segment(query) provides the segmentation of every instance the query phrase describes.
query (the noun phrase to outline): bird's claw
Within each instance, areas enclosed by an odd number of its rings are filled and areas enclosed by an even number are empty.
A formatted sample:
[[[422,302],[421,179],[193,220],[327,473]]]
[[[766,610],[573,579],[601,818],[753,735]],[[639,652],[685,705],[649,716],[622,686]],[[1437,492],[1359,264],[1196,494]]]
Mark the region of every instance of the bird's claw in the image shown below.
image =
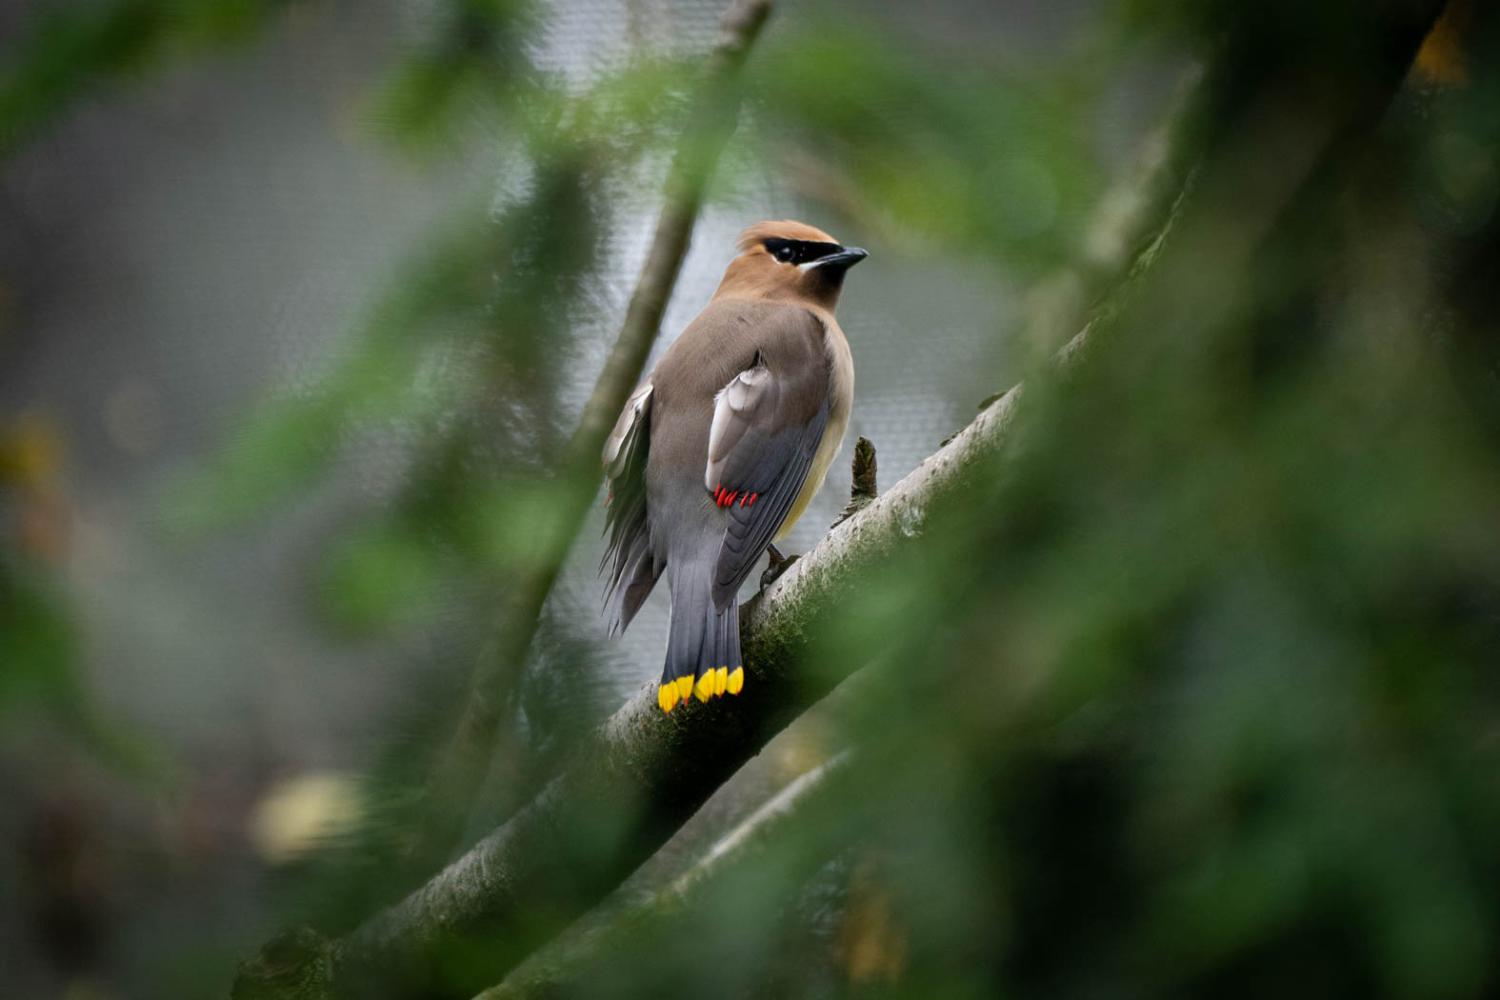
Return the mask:
[[[769,560],[767,568],[763,573],[760,580],[760,590],[765,590],[777,579],[798,559],[800,555],[794,554],[789,556],[783,555],[773,544],[768,546],[767,553]]]

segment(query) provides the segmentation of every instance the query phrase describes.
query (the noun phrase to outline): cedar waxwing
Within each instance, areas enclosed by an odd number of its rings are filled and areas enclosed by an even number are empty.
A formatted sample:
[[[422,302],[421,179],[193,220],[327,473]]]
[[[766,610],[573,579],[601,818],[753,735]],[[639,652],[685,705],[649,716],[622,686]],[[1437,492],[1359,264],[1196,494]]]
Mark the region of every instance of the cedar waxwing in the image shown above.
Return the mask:
[[[607,442],[603,456],[611,493],[607,518],[608,547],[600,568],[610,568],[606,601],[611,605],[611,631],[624,631],[665,569],[671,595],[671,625],[658,702],[665,712],[694,693],[701,700],[743,689],[736,593],[767,547],[787,534],[821,486],[845,434],[853,398],[854,371],[849,346],[833,315],[846,271],[868,255],[864,249],[844,247],[826,233],[800,222],[762,222],[743,231],[734,258],[709,304],[672,345],[642,386],[631,396]]]

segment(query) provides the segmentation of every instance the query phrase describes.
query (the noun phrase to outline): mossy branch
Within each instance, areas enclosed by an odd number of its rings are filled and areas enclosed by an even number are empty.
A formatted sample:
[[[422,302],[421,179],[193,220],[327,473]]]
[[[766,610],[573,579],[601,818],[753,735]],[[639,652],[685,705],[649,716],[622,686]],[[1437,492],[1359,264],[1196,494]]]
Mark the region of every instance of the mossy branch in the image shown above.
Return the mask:
[[[577,985],[601,954],[625,952],[645,933],[691,940],[691,927],[675,930],[691,919],[702,901],[733,872],[749,870],[766,851],[790,834],[799,833],[808,811],[833,800],[839,777],[847,771],[851,755],[848,750],[792,780],[714,844],[700,859],[663,889],[595,923],[579,922],[517,967],[502,983],[480,994],[474,1000],[514,1000],[557,995],[558,990]]]

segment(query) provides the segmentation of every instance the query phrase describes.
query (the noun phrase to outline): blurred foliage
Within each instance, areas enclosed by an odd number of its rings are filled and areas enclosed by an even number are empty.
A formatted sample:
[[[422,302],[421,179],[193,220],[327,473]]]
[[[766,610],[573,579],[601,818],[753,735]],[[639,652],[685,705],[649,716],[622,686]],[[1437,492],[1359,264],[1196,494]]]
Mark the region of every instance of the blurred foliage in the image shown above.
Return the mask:
[[[873,24],[826,16],[798,20],[754,62],[752,91],[763,114],[753,121],[765,156],[808,194],[852,213],[856,224],[878,228],[946,254],[976,254],[993,259],[1020,276],[1033,277],[1063,263],[1099,185],[1099,172],[1089,149],[1089,106],[1099,95],[1089,72],[1038,74],[1036,80],[983,61],[944,60]]]
[[[66,553],[71,519],[64,484],[64,442],[53,422],[33,412],[0,429],[0,516],[8,543],[0,552],[0,665],[0,718],[21,711],[66,712],[80,703],[83,694],[78,679],[78,643],[61,586],[55,580],[52,568]]]
[[[898,860],[886,873],[908,926],[912,966],[900,994],[1485,996],[1500,982],[1495,930],[1500,913],[1496,663],[1500,661],[1500,549],[1496,533],[1494,292],[1465,282],[1495,264],[1495,23],[1465,39],[1472,80],[1460,90],[1432,89],[1417,77],[1374,133],[1336,152],[1248,260],[1236,253],[1255,209],[1210,201],[1196,206],[1196,231],[1097,336],[1077,369],[1028,386],[1021,445],[975,481],[961,508],[934,510],[921,554],[871,581],[868,608],[842,610],[823,655],[877,647],[895,669],[849,722],[849,739],[887,750],[873,766],[861,827]],[[1463,150],[1457,200],[1434,180],[1429,158]],[[1229,172],[1248,181],[1261,169],[1248,160]],[[1318,12],[1299,28],[1319,38]]]
[[[837,222],[1031,279],[1069,265],[1103,181],[1088,122],[1138,48],[1167,45],[1214,63],[1206,114],[1180,141],[1219,152],[1224,184],[1185,201],[1192,228],[1108,304],[1081,363],[1029,381],[1018,445],[975,475],[964,502],[932,510],[919,555],[895,560],[830,621],[807,665],[860,654],[877,662],[824,713],[859,763],[757,857],[673,910],[627,925],[562,994],[620,996],[701,993],[918,996],[1491,995],[1500,985],[1500,713],[1500,539],[1500,339],[1495,336],[1500,127],[1500,19],[1459,3],[1388,113],[1331,139],[1324,168],[1265,219],[1259,184],[1283,146],[1232,141],[1263,91],[1234,92],[1238,80],[1333,81],[1355,96],[1385,52],[1358,4],[1129,2],[1110,9],[1088,66],[1011,73],[985,59],[918,44],[876,14],[791,9],[748,68],[749,121],[719,196],[766,169]],[[404,153],[433,158],[479,142],[505,170],[500,197],[434,233],[309,384],[267,401],[180,499],[200,530],[279,513],[337,468],[340,453],[382,433],[400,442],[400,484],[329,538],[318,602],[346,630],[485,627],[508,583],[550,549],[557,495],[551,460],[570,430],[591,353],[615,303],[599,285],[624,196],[657,182],[694,78],[691,61],[647,55],[578,86],[538,70],[531,49],[546,9],[520,0],[458,0],[435,7],[430,37],[369,100],[369,121]],[[84,96],[177,54],[246,35],[283,5],[245,0],[117,0],[40,10],[0,71],[0,155],[12,154]],[[368,776],[358,830],[283,868],[282,914],[340,931],[426,874],[409,854],[427,756],[449,731],[467,662],[437,668]],[[0,714],[24,700],[72,696],[79,654],[60,571],[25,550],[21,512],[40,495],[16,474],[0,485],[9,548],[0,557]],[[595,652],[550,608],[531,669],[511,692],[519,758],[497,762],[500,783],[536,784],[605,705],[579,705]]]
[[[419,148],[462,128],[466,111],[476,115],[513,100],[517,91],[534,85],[535,72],[525,47],[537,20],[536,5],[528,0],[457,0],[439,7],[435,16],[442,22],[432,28],[433,36],[420,51],[408,58],[377,100],[374,116],[394,139]]]
[[[20,38],[7,45],[0,71],[0,157],[8,156],[67,112],[80,99],[118,80],[142,76],[173,56],[243,40],[288,4],[288,0],[102,0],[98,2],[34,4]]]
[[[0,677],[0,714],[20,705],[53,704],[67,701],[76,696],[75,662],[77,641],[57,594],[36,578],[38,574],[29,571],[7,559],[0,566],[0,648],[0,661],[8,666]]]
[[[33,411],[0,428],[0,542],[0,629],[0,730],[54,729],[66,734],[72,747],[113,771],[149,787],[165,781],[173,770],[155,741],[110,717],[97,703],[84,674],[82,642],[61,570],[71,545],[72,511],[66,479],[66,446],[59,428],[45,416]]]

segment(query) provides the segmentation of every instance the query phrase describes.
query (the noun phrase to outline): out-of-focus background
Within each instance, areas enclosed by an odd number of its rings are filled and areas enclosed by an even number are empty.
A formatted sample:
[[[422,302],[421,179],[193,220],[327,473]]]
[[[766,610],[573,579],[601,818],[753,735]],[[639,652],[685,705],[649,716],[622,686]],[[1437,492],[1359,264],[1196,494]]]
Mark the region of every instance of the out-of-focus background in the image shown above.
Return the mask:
[[[1427,36],[1419,13],[1365,18],[1356,3],[1270,4],[1260,19],[1227,4],[1092,0],[891,4],[785,0],[747,60],[740,124],[716,173],[655,349],[663,350],[710,296],[743,225],[797,217],[871,250],[839,307],[859,372],[851,435],[822,495],[787,547],[812,548],[847,501],[854,436],[875,442],[882,488],[914,469],[990,397],[1029,376],[1091,316],[1117,326],[1076,378],[1040,388],[1020,458],[976,481],[973,504],[936,520],[927,554],[873,583],[868,619],[887,629],[883,678],[798,722],[717,796],[658,862],[693,856],[777,788],[842,749],[870,744],[845,847],[812,866],[774,866],[761,896],[703,923],[765,961],[734,983],[745,994],[1125,995],[1267,990],[1473,997],[1498,987],[1495,751],[1500,577],[1492,297],[1485,280],[1500,184],[1494,18],[1457,2],[1410,70],[1386,65]],[[225,995],[237,964],[280,927],[304,922],[336,934],[423,878],[404,850],[428,760],[450,732],[546,493],[543,486],[618,328],[660,210],[662,177],[723,6],[718,0],[22,1],[0,12],[0,996],[92,998]],[[664,586],[622,639],[605,637],[597,513],[572,549],[507,703],[500,777],[538,774],[659,671],[668,615]],[[1193,258],[1150,285],[1151,249],[1110,240],[1153,206],[1188,221]],[[625,995],[660,987],[616,960],[574,992]]]

